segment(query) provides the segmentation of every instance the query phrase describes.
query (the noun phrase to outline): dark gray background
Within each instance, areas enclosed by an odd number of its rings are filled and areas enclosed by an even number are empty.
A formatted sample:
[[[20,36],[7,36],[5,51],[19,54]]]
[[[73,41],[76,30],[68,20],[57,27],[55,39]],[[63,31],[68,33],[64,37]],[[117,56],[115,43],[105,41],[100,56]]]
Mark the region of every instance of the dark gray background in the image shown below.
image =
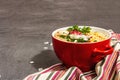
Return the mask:
[[[21,80],[27,75],[38,71],[38,68],[45,68],[59,62],[59,61],[55,55],[53,50],[51,46],[49,45],[50,44],[46,45],[43,43],[47,41],[51,43],[51,35],[52,31],[56,29],[64,26],[68,26],[76,24],[81,25],[88,25],[101,27],[107,29],[111,29],[119,33],[120,31],[119,27],[120,25],[120,0],[0,0],[0,79],[3,80]],[[44,51],[44,47],[48,47],[48,49]],[[30,61],[34,61],[34,63],[30,65]]]

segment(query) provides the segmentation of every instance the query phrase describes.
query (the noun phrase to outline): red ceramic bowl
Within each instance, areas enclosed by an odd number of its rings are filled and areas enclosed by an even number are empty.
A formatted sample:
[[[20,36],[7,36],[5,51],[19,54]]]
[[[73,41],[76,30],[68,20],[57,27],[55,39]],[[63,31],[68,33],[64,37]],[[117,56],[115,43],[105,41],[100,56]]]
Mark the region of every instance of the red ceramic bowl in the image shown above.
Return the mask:
[[[60,30],[65,30],[69,27],[65,27],[57,29],[54,31],[53,31],[52,35],[53,47],[55,52],[57,56],[66,66],[67,67],[76,66],[82,70],[84,72],[94,69],[95,66],[97,62],[98,62],[103,59],[106,55],[111,54],[113,52],[113,48],[110,45],[111,37],[111,33],[105,29],[97,27],[94,27],[90,26],[92,30],[100,32],[106,35],[107,37],[107,39],[103,40],[104,41],[89,43],[91,42],[80,43],[66,42],[56,39],[54,36],[55,33]],[[82,27],[84,26],[80,26],[78,27]]]

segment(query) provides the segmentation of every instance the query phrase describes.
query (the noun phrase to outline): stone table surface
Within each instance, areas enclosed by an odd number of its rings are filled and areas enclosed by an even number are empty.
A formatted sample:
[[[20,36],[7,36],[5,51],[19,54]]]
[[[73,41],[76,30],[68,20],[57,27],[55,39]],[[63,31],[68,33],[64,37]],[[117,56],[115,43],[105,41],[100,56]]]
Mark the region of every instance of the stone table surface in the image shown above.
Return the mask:
[[[41,68],[46,68],[52,65],[60,62],[54,53],[51,43],[52,43],[51,36],[52,31],[56,29],[61,27],[75,25],[75,24],[82,25],[88,25],[95,26],[107,29],[111,29],[115,32],[120,33],[120,0],[0,0],[0,80],[21,80],[28,75],[32,73],[36,72]]]

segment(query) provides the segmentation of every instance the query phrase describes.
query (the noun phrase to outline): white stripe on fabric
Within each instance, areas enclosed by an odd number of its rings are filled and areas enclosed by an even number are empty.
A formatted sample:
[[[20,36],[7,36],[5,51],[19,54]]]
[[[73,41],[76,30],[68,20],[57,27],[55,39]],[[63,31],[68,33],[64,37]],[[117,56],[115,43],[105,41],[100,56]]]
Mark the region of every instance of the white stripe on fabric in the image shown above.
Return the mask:
[[[45,73],[41,75],[39,75],[41,76],[36,79],[40,80],[46,80],[51,73],[52,72],[49,72]]]
[[[82,80],[87,80],[84,75],[85,74],[80,74],[79,79]]]
[[[51,66],[50,67],[45,69],[40,72],[41,73],[50,69],[51,71],[53,67],[54,69],[54,67],[62,65],[62,63],[58,63],[56,64],[55,64]]]
[[[115,67],[113,71],[112,72],[112,76],[111,74],[110,80],[113,80],[115,73],[116,68]]]
[[[27,80],[29,77],[34,76],[36,76],[33,78],[37,77],[37,74],[38,76],[40,72],[37,72],[29,75],[24,79],[22,80]]]
[[[53,80],[52,79],[57,72],[56,70],[52,75],[49,80]],[[54,78],[54,80],[55,80],[55,79]]]
[[[66,76],[68,75],[72,68],[69,68],[61,78],[60,80],[65,80]]]
[[[83,73],[84,75],[88,74],[93,73],[93,71],[90,71]]]
[[[74,67],[74,68],[68,78],[68,80],[69,80],[75,71],[76,71],[77,67]]]
[[[97,74],[97,79],[95,80],[100,80],[101,76],[102,77],[104,70],[105,64],[107,60],[109,57],[108,56],[110,55],[106,56],[106,59],[102,66],[100,66],[100,68],[99,73],[101,69],[101,74],[100,72],[98,76]]]

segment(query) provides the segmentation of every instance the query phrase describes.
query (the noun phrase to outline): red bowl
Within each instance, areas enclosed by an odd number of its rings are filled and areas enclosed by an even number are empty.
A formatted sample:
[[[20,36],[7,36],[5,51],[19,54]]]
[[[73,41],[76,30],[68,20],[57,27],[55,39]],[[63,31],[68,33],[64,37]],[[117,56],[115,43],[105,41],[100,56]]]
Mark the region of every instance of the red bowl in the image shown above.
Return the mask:
[[[57,29],[54,32],[53,30],[52,36],[53,48],[57,56],[66,66],[67,67],[75,66],[79,68],[84,72],[94,69],[95,66],[97,62],[98,62],[103,59],[106,55],[111,54],[113,52],[113,48],[110,45],[111,37],[111,33],[105,29],[97,27],[94,27],[90,26],[92,30],[103,33],[104,34],[107,36],[107,39],[104,40],[99,42],[95,42],[89,43],[91,42],[79,43],[68,42],[62,41],[60,40],[55,38],[54,35],[57,31],[61,30],[65,30],[69,27],[65,27]],[[82,27],[84,26],[80,26],[78,27]]]

